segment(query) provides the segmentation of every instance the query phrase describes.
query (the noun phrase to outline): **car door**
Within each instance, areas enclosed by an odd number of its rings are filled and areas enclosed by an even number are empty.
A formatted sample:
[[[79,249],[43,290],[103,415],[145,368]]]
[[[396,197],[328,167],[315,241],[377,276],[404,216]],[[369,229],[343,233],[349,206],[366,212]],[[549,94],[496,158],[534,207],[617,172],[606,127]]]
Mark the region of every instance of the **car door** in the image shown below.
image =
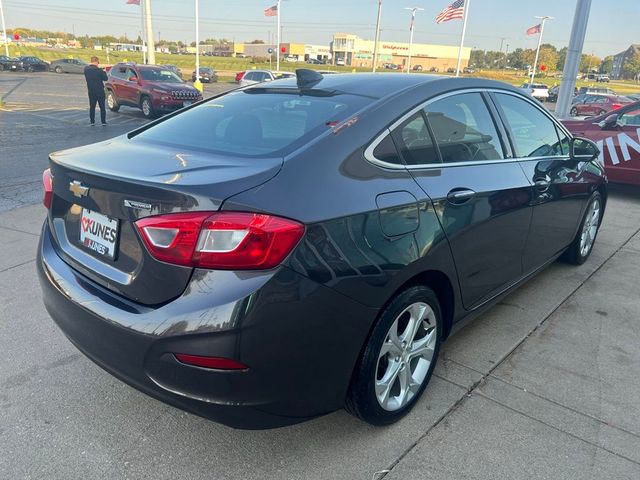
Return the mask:
[[[590,174],[585,169],[587,162],[570,159],[568,149],[569,137],[565,130],[558,124],[546,110],[527,99],[505,92],[497,93],[491,95],[502,118],[514,152],[519,159],[519,163],[532,186],[532,196],[531,205],[533,209],[530,231],[523,257],[523,270],[527,273],[543,265],[570,244],[575,235],[585,202],[590,193],[590,182],[586,181]]]
[[[592,124],[589,131],[585,132],[588,137],[596,142],[601,151],[600,160],[605,167],[610,181],[640,185],[640,104],[634,104],[622,108],[614,112],[618,115],[616,124],[610,125],[604,125]]]
[[[498,127],[483,92],[473,91],[445,95],[428,102],[423,108],[415,112],[394,130],[393,137],[409,170],[418,184],[431,199],[451,248],[459,278],[463,302],[466,308],[473,308],[500,292],[519,279],[522,274],[521,260],[527,237],[531,214],[530,201],[531,187],[518,163],[510,158],[510,148],[502,142]]]
[[[122,87],[123,96],[125,100],[129,103],[133,105],[137,105],[138,103],[139,83],[138,85],[138,72],[134,69],[129,66],[126,70],[126,72]]]

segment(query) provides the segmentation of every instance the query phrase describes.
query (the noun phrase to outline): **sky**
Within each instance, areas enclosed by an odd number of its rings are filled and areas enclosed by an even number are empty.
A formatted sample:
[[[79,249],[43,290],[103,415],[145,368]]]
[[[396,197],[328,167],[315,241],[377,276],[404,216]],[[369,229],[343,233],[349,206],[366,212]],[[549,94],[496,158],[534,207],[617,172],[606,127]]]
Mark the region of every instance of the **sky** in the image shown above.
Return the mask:
[[[556,18],[546,23],[543,40],[559,47],[567,46],[577,0],[468,0],[469,16],[465,46],[489,50],[508,49],[537,47],[537,36],[525,36],[525,30],[539,22],[534,16],[550,15]],[[8,28],[20,26],[37,29],[72,32],[78,35],[126,35],[135,38],[140,30],[140,7],[126,4],[125,0],[1,0],[4,6],[5,19]],[[282,42],[328,45],[334,32],[354,33],[364,38],[374,39],[378,0],[283,0],[281,6]],[[275,0],[200,0],[200,38],[225,38],[241,42],[257,39],[268,41],[270,33],[275,39],[276,18],[264,16],[264,9],[274,4]],[[404,7],[425,8],[417,13],[414,42],[453,45],[459,44],[462,21],[457,19],[437,26],[433,18],[453,0],[383,0],[381,28],[381,40],[407,43],[409,35],[409,13]],[[633,43],[640,43],[640,0],[593,0],[584,51],[602,57],[620,52]],[[194,27],[194,0],[151,0],[155,39],[160,31],[162,39],[192,42],[195,38]]]

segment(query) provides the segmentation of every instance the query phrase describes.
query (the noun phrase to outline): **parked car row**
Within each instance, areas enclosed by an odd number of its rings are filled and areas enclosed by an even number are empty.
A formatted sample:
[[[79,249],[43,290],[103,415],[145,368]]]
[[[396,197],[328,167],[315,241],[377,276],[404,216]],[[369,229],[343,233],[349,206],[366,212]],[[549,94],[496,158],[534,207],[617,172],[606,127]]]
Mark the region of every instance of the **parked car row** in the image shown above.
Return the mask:
[[[48,71],[50,67],[49,63],[37,57],[32,56],[10,57],[2,55],[0,58],[0,71],[24,71],[28,72],[43,71]]]

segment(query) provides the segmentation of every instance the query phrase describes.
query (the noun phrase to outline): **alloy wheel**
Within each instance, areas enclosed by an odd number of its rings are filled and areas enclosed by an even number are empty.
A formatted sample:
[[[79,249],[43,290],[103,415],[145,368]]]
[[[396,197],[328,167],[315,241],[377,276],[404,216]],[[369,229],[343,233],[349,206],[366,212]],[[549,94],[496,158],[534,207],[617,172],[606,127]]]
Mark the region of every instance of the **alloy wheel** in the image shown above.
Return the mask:
[[[107,104],[110,109],[113,109],[115,105],[115,101],[112,93],[109,93],[107,96]]]
[[[379,353],[375,377],[375,392],[379,405],[386,411],[397,411],[409,403],[420,389],[426,377],[433,358],[437,340],[437,328],[435,311],[427,304],[422,302],[417,302],[410,305],[400,313],[391,326]]]
[[[151,106],[150,101],[146,98],[145,98],[142,103],[142,108],[143,114],[147,117],[149,117],[151,113]]]
[[[595,197],[590,205],[586,215],[580,238],[580,254],[584,257],[589,253],[594,243],[596,235],[598,230],[600,218],[600,199]]]

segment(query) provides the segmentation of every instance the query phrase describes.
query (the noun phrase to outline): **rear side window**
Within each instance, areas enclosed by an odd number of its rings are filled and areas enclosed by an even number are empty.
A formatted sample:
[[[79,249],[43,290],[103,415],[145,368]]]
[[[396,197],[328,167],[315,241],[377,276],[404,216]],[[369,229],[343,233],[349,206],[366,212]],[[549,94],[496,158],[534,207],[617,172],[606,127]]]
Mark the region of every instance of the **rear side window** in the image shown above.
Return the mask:
[[[427,119],[432,130],[444,163],[452,163],[472,161],[495,160],[504,159],[502,149],[496,128],[491,115],[480,93],[463,93],[438,100],[426,106]]]
[[[401,153],[402,157],[407,165],[423,165],[437,163],[441,163],[434,145],[424,118],[423,112],[419,111],[406,120],[393,131],[393,137]]]
[[[564,154],[558,137],[558,133],[554,122],[537,108],[524,100],[508,94],[495,94],[495,99],[502,110],[511,133],[513,143],[518,157],[531,157],[560,156]]]
[[[397,164],[402,164],[402,161],[401,161],[391,135],[386,135],[380,143],[374,148],[373,152],[373,156],[377,159],[384,162],[388,163]]]
[[[298,93],[277,93],[255,88],[250,90],[236,91],[208,101],[164,121],[138,134],[135,138],[181,147],[211,151],[247,157],[284,154],[285,150],[295,148],[331,129],[336,123],[347,119],[372,100],[354,95],[340,94],[328,96],[307,95]]]

